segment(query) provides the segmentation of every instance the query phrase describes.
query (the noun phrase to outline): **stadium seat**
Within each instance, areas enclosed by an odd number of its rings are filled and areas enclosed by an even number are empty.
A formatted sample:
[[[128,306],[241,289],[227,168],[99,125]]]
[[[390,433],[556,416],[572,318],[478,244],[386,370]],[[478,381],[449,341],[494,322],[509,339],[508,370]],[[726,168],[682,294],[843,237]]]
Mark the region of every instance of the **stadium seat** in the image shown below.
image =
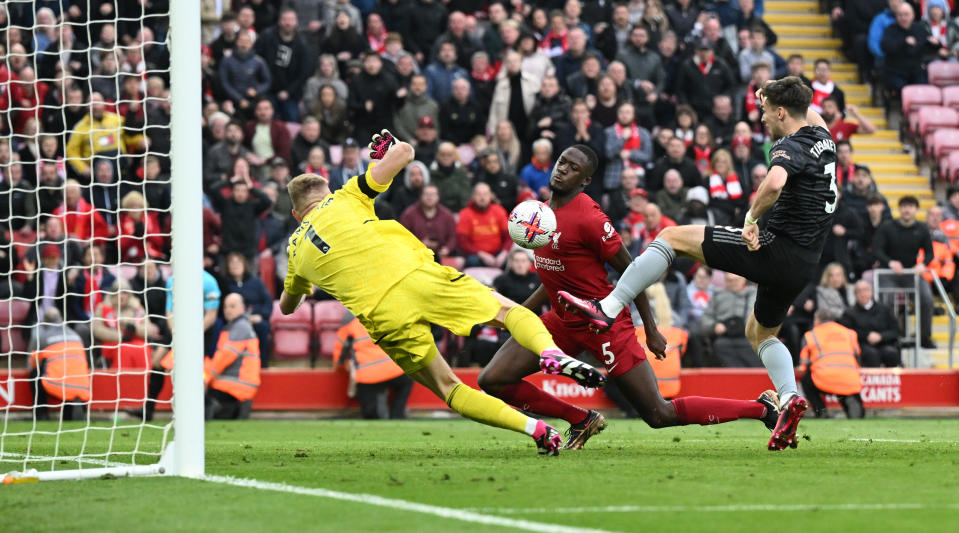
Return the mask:
[[[949,108],[941,106],[927,106],[919,108],[918,115],[917,129],[916,132],[920,138],[923,138],[937,129],[945,127],[954,127],[959,126],[959,111]]]
[[[940,87],[944,87],[959,84],[959,63],[942,61],[934,61],[928,65],[928,75],[929,83]]]
[[[301,128],[301,124],[296,122],[286,122],[286,127],[290,135],[291,140],[295,138],[298,134]]]
[[[259,254],[258,261],[258,267],[259,275],[272,299],[277,299],[276,288],[276,266],[274,257],[270,249],[265,249]]]
[[[303,304],[293,313],[289,315],[283,315],[279,308],[278,300],[275,304],[270,321],[274,339],[274,356],[279,358],[292,359],[307,358],[311,356],[312,306],[307,303]]]
[[[476,279],[487,286],[492,287],[494,279],[503,273],[501,269],[489,267],[471,267],[463,270],[464,273]]]
[[[942,101],[941,106],[948,107],[955,109],[959,109],[959,85],[955,85],[942,88]]]
[[[26,341],[23,337],[23,325],[31,306],[29,301],[18,298],[14,298],[0,303],[0,353],[7,354],[14,352],[26,352],[28,347]]]
[[[952,153],[959,152],[959,128],[943,128],[935,131],[928,142],[930,145],[931,155],[941,168],[947,159]]]
[[[918,111],[920,107],[933,105],[938,106],[942,104],[943,98],[942,89],[933,85],[910,85],[903,88],[901,97],[902,101],[902,112],[905,117],[908,117],[909,131],[914,132],[918,118]]]
[[[313,330],[319,349],[319,355],[328,358],[332,357],[334,347],[337,340],[336,332],[343,324],[343,320],[347,310],[343,304],[336,300],[317,301],[314,305],[313,318]]]
[[[455,269],[462,271],[465,264],[465,259],[461,257],[450,256],[441,258],[441,264],[445,266],[449,266]]]

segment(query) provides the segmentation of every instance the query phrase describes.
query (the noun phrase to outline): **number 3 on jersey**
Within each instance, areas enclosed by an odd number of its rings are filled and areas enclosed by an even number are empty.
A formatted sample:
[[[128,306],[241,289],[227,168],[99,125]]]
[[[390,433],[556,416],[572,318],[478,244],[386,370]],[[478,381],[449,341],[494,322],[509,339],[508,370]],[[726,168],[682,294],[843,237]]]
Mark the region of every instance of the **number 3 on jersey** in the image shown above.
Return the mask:
[[[839,192],[837,184],[836,167],[836,163],[835,162],[824,165],[824,173],[830,176],[830,191],[833,193],[834,197],[833,201],[825,204],[825,213],[831,213],[835,212],[839,198]]]

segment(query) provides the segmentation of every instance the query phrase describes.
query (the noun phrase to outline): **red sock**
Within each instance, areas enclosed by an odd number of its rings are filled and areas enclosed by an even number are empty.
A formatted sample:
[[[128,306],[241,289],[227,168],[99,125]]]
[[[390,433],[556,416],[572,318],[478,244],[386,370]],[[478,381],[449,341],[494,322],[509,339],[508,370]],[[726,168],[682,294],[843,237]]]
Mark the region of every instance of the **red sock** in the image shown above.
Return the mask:
[[[538,388],[526,380],[522,380],[517,383],[503,387],[497,396],[507,403],[524,411],[529,411],[544,416],[564,419],[571,424],[582,422],[588,415],[588,411],[579,407],[570,404]]]
[[[747,400],[738,400],[691,396],[672,400],[681,424],[697,424],[704,425],[724,423],[742,418],[760,419],[765,411],[765,406],[759,402]]]

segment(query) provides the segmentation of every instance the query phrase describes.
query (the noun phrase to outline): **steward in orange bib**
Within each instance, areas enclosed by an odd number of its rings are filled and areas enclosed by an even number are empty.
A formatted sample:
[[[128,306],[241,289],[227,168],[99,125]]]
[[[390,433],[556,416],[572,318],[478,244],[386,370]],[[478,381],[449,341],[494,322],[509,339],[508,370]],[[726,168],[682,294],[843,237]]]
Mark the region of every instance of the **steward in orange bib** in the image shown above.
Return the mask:
[[[350,391],[355,391],[355,396],[360,404],[362,416],[366,419],[406,419],[406,405],[413,386],[413,380],[405,374],[401,368],[378,346],[374,344],[364,326],[351,313],[346,312],[343,325],[337,332],[338,341],[333,352],[334,365],[346,365],[350,373]],[[393,393],[392,403],[388,400],[391,389]]]
[[[260,357],[259,342],[252,325],[245,315],[245,306],[242,296],[237,293],[231,293],[224,298],[223,315],[227,322],[220,334],[216,354],[205,362],[204,380],[208,387],[206,397],[206,419],[228,419],[249,418],[252,401],[260,384]]]
[[[49,420],[48,396],[62,402],[62,420],[79,420],[85,418],[86,405],[91,399],[91,380],[90,369],[85,349],[80,336],[64,324],[60,312],[55,308],[47,308],[44,312],[42,323],[37,325],[30,342],[31,357],[29,363],[31,368],[30,379],[31,392],[35,400],[35,415],[38,420]]]
[[[858,358],[860,349],[855,332],[835,322],[835,318],[828,310],[820,309],[815,313],[815,327],[805,334],[805,345],[801,352],[801,370],[806,371],[801,380],[803,388],[816,416],[821,417],[827,414],[823,394],[833,394],[837,396],[848,418],[863,418],[865,414],[862,400],[859,394],[862,388],[860,378]]]

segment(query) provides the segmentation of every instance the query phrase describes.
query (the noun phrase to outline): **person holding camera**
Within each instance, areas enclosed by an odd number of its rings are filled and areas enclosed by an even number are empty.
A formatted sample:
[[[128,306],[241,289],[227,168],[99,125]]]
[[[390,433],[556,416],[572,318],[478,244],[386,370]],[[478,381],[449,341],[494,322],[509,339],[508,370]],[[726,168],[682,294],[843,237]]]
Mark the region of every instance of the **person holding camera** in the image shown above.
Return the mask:
[[[716,291],[703,313],[701,320],[701,330],[704,336],[713,337],[713,354],[720,367],[761,367],[762,363],[752,348],[745,334],[745,325],[756,297],[756,286],[748,286],[744,277],[726,272],[724,289]]]

